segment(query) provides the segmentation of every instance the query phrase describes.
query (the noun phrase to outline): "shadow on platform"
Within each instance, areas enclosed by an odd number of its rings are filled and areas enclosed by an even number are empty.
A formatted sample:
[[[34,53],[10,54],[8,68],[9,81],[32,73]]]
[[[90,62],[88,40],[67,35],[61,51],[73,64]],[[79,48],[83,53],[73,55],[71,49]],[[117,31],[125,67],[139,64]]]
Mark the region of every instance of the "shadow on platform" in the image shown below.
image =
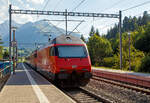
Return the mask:
[[[18,69],[17,67],[16,71],[14,75],[12,74],[6,84],[7,85],[31,85],[31,83],[30,82],[25,70],[26,69],[22,69],[21,65],[18,65]],[[37,84],[36,84],[31,80],[33,84],[32,85],[51,85],[51,83],[40,75],[34,71],[30,69],[30,68],[26,66],[27,68],[26,67],[27,70],[30,74],[34,80]]]

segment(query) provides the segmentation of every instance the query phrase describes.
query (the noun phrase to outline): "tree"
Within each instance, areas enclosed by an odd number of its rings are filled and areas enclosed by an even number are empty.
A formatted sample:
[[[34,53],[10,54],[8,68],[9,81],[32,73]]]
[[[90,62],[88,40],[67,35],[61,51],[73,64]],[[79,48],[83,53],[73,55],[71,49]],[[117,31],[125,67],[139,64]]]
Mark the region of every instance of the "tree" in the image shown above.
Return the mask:
[[[93,36],[95,33],[95,31],[94,26],[92,26],[90,31],[89,36]]]
[[[3,46],[0,46],[0,59],[2,59],[2,54]],[[3,44],[1,36],[0,37],[0,44]]]
[[[109,39],[110,42],[113,50],[113,54],[117,54],[118,51],[119,53],[118,49],[119,51],[119,47],[118,46],[120,41],[119,37],[119,33],[117,33],[115,38],[113,38]]]
[[[106,37],[107,39],[116,38],[116,36],[119,30],[118,29],[118,24],[115,24],[115,26],[109,30],[108,31]]]
[[[0,44],[3,44],[1,34],[0,36]]]
[[[132,20],[133,28],[132,32],[133,31],[138,29],[138,19],[134,16]]]
[[[3,59],[9,59],[9,53],[7,49],[3,54]]]
[[[126,17],[126,15],[123,20],[123,26],[121,30],[122,30],[122,32],[134,31],[138,29],[139,26],[143,26],[148,24],[149,21],[150,23],[150,17],[148,13],[146,12],[148,11],[144,11],[143,16],[138,17],[138,18],[134,16],[135,17],[128,16],[130,17]],[[106,37],[108,39],[110,39],[115,38],[118,32],[118,24],[115,24],[114,27],[113,27],[109,30],[108,31]]]
[[[150,56],[149,55],[145,56],[142,60],[142,63],[140,68],[139,71],[142,72],[150,72]]]
[[[143,17],[139,16],[137,22],[138,26],[142,26],[142,18]]]
[[[144,56],[144,53],[143,52],[136,49],[135,48],[133,45],[133,37],[134,33],[131,33],[130,46],[130,51],[131,65],[132,70],[137,71],[138,71],[141,65],[141,60]],[[122,36],[122,59],[123,57],[122,65],[123,69],[129,70],[129,38],[127,33],[123,33]],[[114,68],[119,68],[120,62],[119,60],[120,54],[118,51],[117,54],[113,55],[115,56],[113,57],[117,59],[114,59],[116,64],[115,64]],[[119,50],[119,47],[118,48]]]
[[[100,36],[99,31],[100,30],[96,29],[96,33],[94,33],[98,36]]]
[[[149,13],[148,15],[147,11],[144,11],[142,21],[142,25],[146,25],[150,20]]]
[[[104,57],[110,56],[112,54],[112,50],[110,42],[106,39],[102,37],[98,36],[95,34],[94,35],[90,37],[88,43],[87,44],[89,52],[91,59],[93,65],[101,65],[101,64],[103,61]]]
[[[128,31],[130,29],[128,28],[129,22],[129,18],[126,16],[125,15],[123,22],[123,31]]]
[[[138,49],[147,53],[150,52],[150,23],[144,27],[145,29],[145,31],[140,33],[137,37],[135,43],[135,47]]]
[[[83,35],[81,35],[81,38],[79,39],[82,39],[85,43],[86,41]]]

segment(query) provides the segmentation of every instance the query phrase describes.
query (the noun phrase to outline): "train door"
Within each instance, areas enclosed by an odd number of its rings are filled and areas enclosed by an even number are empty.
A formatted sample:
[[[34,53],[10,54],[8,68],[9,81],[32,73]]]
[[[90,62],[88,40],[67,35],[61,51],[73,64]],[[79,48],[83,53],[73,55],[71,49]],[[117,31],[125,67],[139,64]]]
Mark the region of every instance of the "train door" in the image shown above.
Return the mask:
[[[55,73],[55,65],[56,67],[55,58],[55,47],[50,47],[50,63],[49,61],[50,65],[50,71],[54,73]]]

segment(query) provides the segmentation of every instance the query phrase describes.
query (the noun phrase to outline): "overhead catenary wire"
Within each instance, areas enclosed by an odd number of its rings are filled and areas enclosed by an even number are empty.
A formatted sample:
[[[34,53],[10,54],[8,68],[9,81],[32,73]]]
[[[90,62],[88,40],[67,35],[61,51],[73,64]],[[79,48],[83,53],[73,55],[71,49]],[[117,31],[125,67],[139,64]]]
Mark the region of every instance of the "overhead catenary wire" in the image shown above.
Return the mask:
[[[122,0],[120,0],[111,5],[110,7],[106,8],[101,11],[102,12],[106,11],[106,10],[108,10],[121,3],[121,2],[124,2]],[[94,21],[97,21],[97,20],[103,20],[100,18],[100,19],[95,20],[95,18],[93,17],[93,20],[90,21],[93,22],[93,26],[94,26]],[[124,1],[125,1],[125,0]]]
[[[54,8],[54,12],[58,6],[63,0],[59,0],[56,4]],[[54,26],[58,27],[56,26],[60,26],[58,25],[62,22],[59,22]]]
[[[121,11],[126,11],[139,7],[150,3],[150,1],[146,1],[146,2],[133,6],[123,10]]]
[[[103,12],[107,10],[111,9],[121,3],[127,0],[122,0],[124,1],[120,0],[114,3],[108,7],[107,7],[99,12]],[[100,18],[96,19],[95,21],[99,20],[103,20]],[[116,14],[118,13],[120,12],[116,12]]]
[[[55,28],[61,33],[63,33],[61,30],[52,23],[49,21],[47,22],[55,27],[53,28]]]
[[[127,0],[122,0],[124,1],[120,0],[114,3],[108,7],[100,11],[103,12],[107,10],[111,9],[115,6],[116,6],[121,3]]]
[[[136,8],[147,4],[150,3],[150,1],[146,1],[146,2],[136,5],[126,9],[125,9],[121,11],[125,11]],[[110,9],[121,2],[121,0],[119,0],[119,1],[113,4],[112,7],[104,9],[103,11]],[[141,15],[143,13],[139,13],[141,14],[135,15],[136,16]]]
[[[71,10],[74,11],[82,4],[84,4],[82,3],[86,1],[84,0],[82,0],[76,7]]]
[[[140,12],[142,13],[139,13],[133,16],[139,16],[143,15],[144,12]],[[146,11],[150,11],[150,10],[148,10]]]
[[[45,9],[51,0],[47,0],[46,4],[45,5],[42,10],[46,10]]]
[[[48,4],[51,0],[47,0],[47,1],[44,6],[42,10],[46,10],[44,9],[46,8]],[[40,17],[39,16],[38,14],[36,20]]]
[[[133,16],[139,16],[143,15],[143,11],[142,13],[139,13]]]
[[[58,6],[63,0],[59,0],[54,7],[54,12]]]
[[[82,0],[76,7],[71,10],[71,12],[72,12],[78,8],[85,0]],[[58,22],[56,25],[57,28],[58,24],[59,26],[61,22]],[[73,0],[73,2],[74,2],[74,1]]]
[[[71,32],[72,34],[74,30],[76,30],[81,23],[85,21],[83,20],[72,30],[69,34],[70,36]]]

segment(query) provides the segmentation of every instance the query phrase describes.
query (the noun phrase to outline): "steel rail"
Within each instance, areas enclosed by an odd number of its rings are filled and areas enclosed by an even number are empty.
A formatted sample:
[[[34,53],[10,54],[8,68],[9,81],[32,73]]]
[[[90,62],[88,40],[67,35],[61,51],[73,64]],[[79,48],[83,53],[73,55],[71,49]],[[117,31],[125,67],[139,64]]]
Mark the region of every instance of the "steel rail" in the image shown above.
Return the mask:
[[[82,102],[86,103],[85,102],[91,103],[95,102],[98,103],[96,102],[105,103],[113,103],[113,102],[105,98],[100,96],[101,95],[97,95],[93,92],[88,90],[83,87],[78,87],[80,88],[75,88],[77,89],[73,91],[71,90],[67,91],[65,90],[61,90],[65,93],[78,103],[84,103]],[[77,95],[73,95],[76,93],[70,93],[72,92],[78,92]]]

